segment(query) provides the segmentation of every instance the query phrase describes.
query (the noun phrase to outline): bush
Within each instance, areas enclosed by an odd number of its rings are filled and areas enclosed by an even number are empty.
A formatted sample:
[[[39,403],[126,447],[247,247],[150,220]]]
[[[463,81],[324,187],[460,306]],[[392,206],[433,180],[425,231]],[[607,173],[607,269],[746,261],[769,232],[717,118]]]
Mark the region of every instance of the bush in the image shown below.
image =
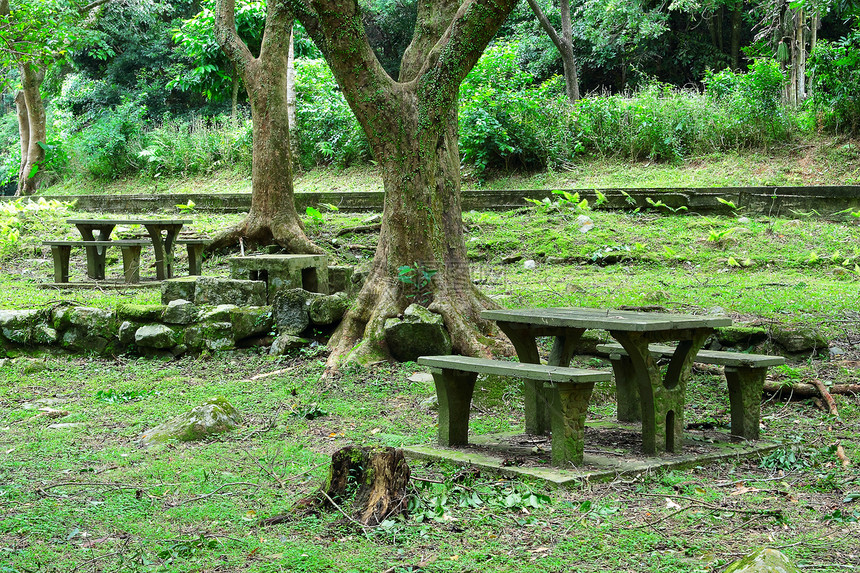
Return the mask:
[[[853,135],[860,133],[860,29],[835,42],[819,41],[811,54],[809,62],[810,81],[808,106],[817,114],[819,124],[822,128],[835,132],[842,132]]]
[[[97,116],[90,125],[69,136],[68,145],[71,151],[71,160],[77,171],[82,172],[96,179],[106,179],[136,171],[139,167],[136,148],[144,126],[145,108],[132,102],[127,102],[114,109],[106,109]]]
[[[748,73],[736,73],[730,70],[724,70],[718,73],[708,72],[704,80],[706,87],[706,94],[719,104],[720,109],[719,124],[719,136],[724,140],[722,146],[727,147],[764,147],[772,143],[790,138],[794,125],[792,116],[782,102],[782,93],[787,81],[777,62],[769,59],[759,59],[752,63]]]

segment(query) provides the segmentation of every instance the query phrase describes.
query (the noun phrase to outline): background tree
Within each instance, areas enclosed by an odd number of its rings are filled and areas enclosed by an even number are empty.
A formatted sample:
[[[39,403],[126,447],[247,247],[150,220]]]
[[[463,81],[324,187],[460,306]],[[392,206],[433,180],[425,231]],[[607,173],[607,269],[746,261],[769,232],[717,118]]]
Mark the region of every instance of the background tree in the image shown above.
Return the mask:
[[[517,0],[436,0],[419,3],[412,40],[402,56],[398,79],[392,78],[381,65],[367,39],[358,2],[354,0],[290,0],[296,14],[326,58],[354,113],[364,129],[383,174],[385,201],[379,244],[364,287],[330,342],[329,367],[334,367],[347,357],[363,362],[386,354],[383,333],[384,321],[401,313],[415,298],[415,284],[420,286],[421,301],[443,316],[456,352],[470,355],[487,354],[486,322],[478,314],[493,303],[472,285],[463,234],[460,195],[460,165],[457,141],[457,97],[459,85],[514,6]]]
[[[253,244],[268,244],[276,242],[292,253],[322,253],[321,249],[312,243],[305,234],[294,204],[287,97],[287,64],[293,19],[284,0],[269,0],[259,53],[256,57],[237,33],[235,15],[235,0],[217,0],[215,27],[216,38],[244,83],[251,106],[253,130],[252,199],[250,212],[243,222],[218,236],[209,247],[210,250],[220,249],[244,239]]]
[[[96,0],[92,2],[63,2],[59,1],[29,2],[18,0],[0,0],[0,56],[4,67],[16,67],[20,75],[20,89],[15,98],[19,128],[21,151],[21,161],[18,177],[17,195],[31,195],[38,187],[40,176],[39,169],[45,157],[47,131],[45,105],[42,98],[41,89],[48,67],[64,60],[68,50],[73,43],[82,43],[89,40],[83,20],[91,12],[110,0]]]
[[[576,58],[574,52],[570,0],[559,0],[559,10],[561,21],[561,33],[557,32],[555,28],[536,0],[527,0],[530,7],[535,14],[540,24],[558,50],[563,64],[566,94],[572,103],[580,99],[579,83]]]

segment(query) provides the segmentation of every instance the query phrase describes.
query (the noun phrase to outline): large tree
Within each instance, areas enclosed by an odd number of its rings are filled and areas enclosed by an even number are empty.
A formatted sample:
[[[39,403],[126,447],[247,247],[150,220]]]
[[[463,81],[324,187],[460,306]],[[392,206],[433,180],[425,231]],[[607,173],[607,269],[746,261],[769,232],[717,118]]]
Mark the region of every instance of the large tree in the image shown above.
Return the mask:
[[[223,248],[243,239],[251,244],[268,244],[276,242],[292,253],[322,253],[321,249],[310,241],[305,234],[294,203],[287,96],[288,57],[293,17],[284,0],[268,0],[265,25],[258,55],[254,55],[238,35],[235,20],[235,0],[216,0],[215,32],[217,40],[237,71],[246,88],[252,111],[253,160],[252,167],[252,202],[248,216],[237,226],[224,232],[209,245],[210,250]]]
[[[398,77],[392,79],[377,59],[367,39],[357,0],[289,0],[296,14],[326,58],[350,106],[365,131],[383,175],[385,202],[379,243],[367,280],[355,303],[332,338],[329,367],[335,367],[347,358],[365,362],[387,355],[382,331],[385,320],[400,314],[411,302],[422,302],[443,316],[456,352],[469,355],[487,354],[490,325],[478,315],[493,303],[473,286],[470,276],[461,220],[460,167],[457,134],[457,105],[458,87],[514,6],[517,0],[426,0],[419,2],[413,38],[402,57]],[[416,284],[422,288],[416,297]]]

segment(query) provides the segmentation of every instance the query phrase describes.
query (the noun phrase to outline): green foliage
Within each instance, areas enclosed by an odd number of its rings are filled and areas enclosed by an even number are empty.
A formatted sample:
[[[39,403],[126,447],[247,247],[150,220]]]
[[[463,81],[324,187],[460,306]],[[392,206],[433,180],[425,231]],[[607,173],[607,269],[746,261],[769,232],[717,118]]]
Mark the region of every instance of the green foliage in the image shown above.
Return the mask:
[[[183,91],[192,90],[202,93],[207,99],[214,100],[229,99],[234,80],[238,81],[235,71],[216,41],[214,33],[215,27],[214,0],[207,0],[200,12],[192,18],[184,21],[180,27],[173,30],[173,37],[183,53],[192,63],[191,70],[184,70],[168,83],[168,87],[177,87]],[[237,32],[254,56],[259,53],[266,16],[265,2],[241,0],[235,5],[235,17]]]
[[[835,42],[819,41],[809,58],[810,83],[809,88],[810,98],[807,105],[814,111],[821,127],[831,131],[857,135],[860,131],[860,28],[843,38]]]
[[[765,59],[759,59],[750,64],[749,73],[736,73],[730,70],[724,70],[718,73],[708,72],[704,80],[706,87],[706,94],[720,104],[723,112],[717,135],[730,145],[741,147],[758,147],[786,139],[791,135],[792,119],[781,102],[782,90],[787,80],[776,61]]]
[[[407,265],[399,266],[398,271],[397,280],[408,287],[411,291],[406,294],[407,298],[412,298],[418,305],[427,306],[432,300],[432,292],[429,287],[433,277],[439,271],[434,269],[430,269],[419,263],[414,263],[414,266]]]
[[[14,201],[0,203],[0,260],[6,260],[22,255],[24,246],[30,247],[35,243],[41,241],[47,229],[53,227],[60,220],[66,217],[71,203],[53,200],[48,201],[41,197],[36,201],[20,198]]]
[[[371,156],[370,146],[361,128],[340,91],[328,66],[323,60],[296,60],[296,90],[297,104],[295,132],[298,142],[300,160],[303,167],[310,168],[318,164],[333,164],[344,166],[360,161],[367,161]]]

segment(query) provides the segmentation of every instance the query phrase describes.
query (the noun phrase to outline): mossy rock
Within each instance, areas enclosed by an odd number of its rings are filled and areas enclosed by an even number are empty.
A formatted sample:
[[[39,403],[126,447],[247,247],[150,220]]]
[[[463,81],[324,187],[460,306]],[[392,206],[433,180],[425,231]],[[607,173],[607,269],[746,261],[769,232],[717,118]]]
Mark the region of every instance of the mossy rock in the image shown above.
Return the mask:
[[[828,349],[829,344],[828,340],[814,327],[803,325],[790,326],[780,325],[773,325],[771,332],[772,341],[791,353],[796,353]]]
[[[145,445],[173,440],[180,441],[197,441],[213,435],[228,432],[238,427],[243,421],[242,415],[222,396],[216,396],[208,400],[202,405],[196,407],[187,412],[144,433],[141,439]]]
[[[240,340],[254,335],[271,332],[273,325],[272,306],[262,306],[260,307],[238,307],[230,311],[229,315],[233,330],[233,335],[235,340]]]
[[[768,335],[768,331],[764,328],[760,327],[740,326],[731,326],[716,329],[715,337],[720,344],[724,346],[747,346],[756,344],[767,339]]]
[[[748,555],[731,564],[725,571],[725,573],[800,573],[798,568],[792,563],[780,552],[776,550],[768,548],[763,548]]]
[[[120,303],[116,308],[117,320],[121,323],[125,321],[138,322],[146,323],[147,322],[156,322],[160,321],[167,305],[151,305]]]

